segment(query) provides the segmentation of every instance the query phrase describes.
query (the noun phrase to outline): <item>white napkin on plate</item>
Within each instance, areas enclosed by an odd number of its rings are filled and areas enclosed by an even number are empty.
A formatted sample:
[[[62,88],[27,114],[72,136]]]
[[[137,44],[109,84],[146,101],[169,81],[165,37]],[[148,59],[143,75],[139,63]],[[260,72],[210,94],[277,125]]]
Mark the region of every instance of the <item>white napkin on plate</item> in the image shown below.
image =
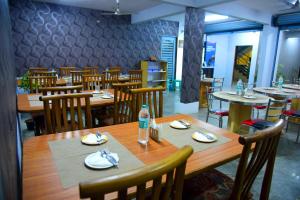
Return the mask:
[[[101,137],[99,138],[95,135],[97,134],[90,133],[87,135],[86,136],[84,139],[84,142],[89,143],[97,143],[103,139],[107,138],[106,137],[105,135],[101,135]]]
[[[88,156],[85,161],[88,166],[96,168],[107,168],[112,166],[114,165],[107,160],[107,159],[102,157],[100,151],[93,153]],[[116,161],[119,162],[119,159],[118,154],[114,153],[111,153],[110,155],[115,158]]]
[[[170,124],[170,126],[174,127],[175,128],[189,128],[180,122],[176,120],[174,122],[173,120]]]

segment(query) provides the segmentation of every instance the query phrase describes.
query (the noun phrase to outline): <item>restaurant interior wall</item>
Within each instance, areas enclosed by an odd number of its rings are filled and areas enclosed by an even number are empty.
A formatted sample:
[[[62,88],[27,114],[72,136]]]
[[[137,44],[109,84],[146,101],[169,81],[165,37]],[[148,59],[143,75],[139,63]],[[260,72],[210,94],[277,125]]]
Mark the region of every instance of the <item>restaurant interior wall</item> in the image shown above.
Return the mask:
[[[280,31],[279,42],[278,50],[277,55],[276,66],[275,73],[273,79],[274,81],[278,80],[279,76],[282,75],[285,80],[287,80],[292,81],[299,76],[300,66],[300,31]]]
[[[55,67],[71,65],[79,67],[88,65],[91,66],[98,65],[104,67],[118,65],[122,66],[125,71],[138,65],[139,61],[153,55],[160,59],[161,37],[165,35],[178,37],[178,22],[157,19],[132,25],[130,16],[101,16],[102,11],[82,8],[65,6],[54,4],[37,2],[29,0],[24,1],[20,0],[12,0],[10,3],[13,37],[13,42],[18,76],[24,73],[29,66],[36,66]]]
[[[214,77],[224,77],[224,88],[232,88],[232,80],[233,70],[235,55],[235,50],[236,46],[249,45],[253,45],[251,63],[248,83],[253,83],[256,65],[260,35],[260,31],[252,31],[250,32],[234,32],[218,34],[207,35],[207,41],[216,43],[216,51],[215,60],[214,73]]]

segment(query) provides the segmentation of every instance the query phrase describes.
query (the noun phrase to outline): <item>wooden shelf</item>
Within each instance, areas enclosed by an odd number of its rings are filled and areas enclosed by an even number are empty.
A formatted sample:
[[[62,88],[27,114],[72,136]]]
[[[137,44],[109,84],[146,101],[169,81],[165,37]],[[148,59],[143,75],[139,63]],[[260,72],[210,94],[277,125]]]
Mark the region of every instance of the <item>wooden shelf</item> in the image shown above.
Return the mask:
[[[150,64],[153,62],[145,61],[141,61],[140,64],[143,75],[142,76],[142,86],[146,88],[149,87],[161,87],[166,88],[167,72],[167,62],[163,61],[156,62],[156,64],[154,65]]]

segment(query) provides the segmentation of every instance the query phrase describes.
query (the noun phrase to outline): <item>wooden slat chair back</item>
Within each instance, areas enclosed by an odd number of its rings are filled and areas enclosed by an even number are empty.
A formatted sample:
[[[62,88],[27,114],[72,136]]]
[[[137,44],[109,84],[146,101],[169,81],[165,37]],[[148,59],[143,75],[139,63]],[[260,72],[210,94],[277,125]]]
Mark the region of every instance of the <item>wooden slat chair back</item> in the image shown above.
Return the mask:
[[[84,67],[83,68],[84,71],[89,71],[89,74],[94,74],[92,75],[96,74],[99,74],[99,70],[98,66],[92,67],[86,67],[88,66]]]
[[[52,87],[56,86],[57,78],[56,76],[29,76],[29,83],[30,93],[40,93],[39,88],[46,87]]]
[[[57,72],[55,71],[33,71],[32,73],[31,71],[31,76],[57,76]]]
[[[48,68],[44,67],[30,67],[29,70],[29,74],[31,77],[33,72],[37,72],[48,71]]]
[[[112,84],[120,82],[119,81],[120,70],[108,70],[110,71],[106,71],[105,74],[105,88],[107,89],[112,88]]]
[[[89,70],[78,70],[74,71],[69,72],[71,73],[72,81],[72,85],[81,85],[83,84],[83,80],[82,76],[84,75],[88,75],[89,74]]]
[[[90,101],[90,97],[93,95],[89,93],[74,93],[72,94],[68,94],[41,96],[39,100],[43,101],[44,108],[46,129],[46,133],[55,133],[68,131],[81,130],[85,128],[92,128],[92,121]],[[85,110],[85,115],[83,115],[83,110]],[[70,121],[68,118],[68,112],[70,117]],[[85,126],[83,120],[83,119],[85,119]]]
[[[277,100],[269,99],[269,100],[265,117],[265,120],[270,121],[277,121],[283,117],[283,113],[287,106],[288,101],[286,100]]]
[[[40,88],[40,93],[41,91],[44,96],[48,95],[61,94],[80,93],[81,93],[83,89],[83,87],[82,85],[78,85],[76,86],[67,86],[51,87],[46,87]]]
[[[147,191],[151,192],[151,200],[166,200],[170,199],[175,200],[180,200],[182,197],[182,193],[185,170],[187,160],[194,150],[189,146],[184,146],[173,154],[162,160],[156,163],[127,172],[116,176],[112,176],[92,182],[81,183],[79,184],[80,198],[89,198],[92,200],[104,200],[105,194],[114,192],[118,192],[118,199],[121,200],[129,199],[128,188],[137,186],[135,195],[137,200],[142,200],[146,199]],[[151,182],[153,181],[152,187],[146,188],[147,183]],[[166,176],[166,180],[164,186],[162,184],[164,175]]]
[[[213,101],[216,100],[214,96],[213,95],[214,91],[215,93],[215,88],[213,87],[206,87],[206,92],[207,106],[208,112],[211,112],[213,104]]]
[[[128,71],[129,75],[129,78],[130,82],[142,82],[142,70],[130,70]]]
[[[266,167],[262,184],[261,190],[260,199],[266,200],[268,199],[271,183],[277,148],[278,144],[284,125],[284,120],[280,119],[274,126],[260,131],[256,131],[255,134],[251,134],[239,137],[239,143],[243,145],[243,149],[241,157],[239,163],[236,175],[235,180],[230,199],[235,200],[240,200],[247,199],[250,195],[250,190],[255,179],[266,163]],[[252,153],[251,149],[255,144],[255,147]]]
[[[59,70],[59,74],[61,78],[64,77],[70,77],[71,75],[71,73],[69,72],[74,71],[77,69],[74,67],[60,67]]]
[[[147,104],[149,107],[150,118],[155,118],[162,117],[163,115],[163,91],[165,91],[165,88],[160,87],[158,88],[145,88],[133,89],[131,90],[132,96],[132,101],[133,117],[133,121],[137,121],[139,112],[143,104]]]
[[[98,88],[99,86],[99,89],[104,89],[104,85],[105,79],[103,74],[87,74],[89,75],[84,75],[82,76],[83,84],[85,90],[94,90]]]
[[[109,70],[116,70],[121,71],[121,66],[113,66],[109,67]]]
[[[113,84],[114,94],[114,116],[113,121],[114,119],[114,124],[128,123],[132,121],[132,95],[130,92],[131,89],[134,89],[141,88],[142,84],[141,82],[135,82],[133,83],[121,83]]]

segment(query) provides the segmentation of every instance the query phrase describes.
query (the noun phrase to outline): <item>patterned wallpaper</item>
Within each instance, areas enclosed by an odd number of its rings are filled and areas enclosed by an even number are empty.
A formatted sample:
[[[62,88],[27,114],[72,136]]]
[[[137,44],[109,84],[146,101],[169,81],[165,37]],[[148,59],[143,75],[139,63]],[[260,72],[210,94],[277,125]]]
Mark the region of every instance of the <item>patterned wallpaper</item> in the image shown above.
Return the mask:
[[[204,29],[204,19],[205,17],[204,10],[195,8],[186,7],[185,20],[184,42],[183,59],[182,79],[181,102],[184,103],[189,103],[198,101],[199,97],[200,75],[201,70],[202,54],[203,39]]]
[[[78,67],[98,65],[102,67],[118,65],[124,67],[125,71],[136,66],[141,59],[147,59],[150,55],[154,55],[159,58],[160,56],[160,44],[161,36],[165,35],[172,36],[177,36],[178,32],[178,23],[164,20],[153,20],[138,24],[131,24],[130,16],[104,16],[100,15],[100,11],[82,8],[70,7],[27,0],[10,0],[10,6],[11,18],[12,22],[13,40],[17,71],[17,75],[23,74],[29,66],[37,66],[54,67],[74,65]]]

